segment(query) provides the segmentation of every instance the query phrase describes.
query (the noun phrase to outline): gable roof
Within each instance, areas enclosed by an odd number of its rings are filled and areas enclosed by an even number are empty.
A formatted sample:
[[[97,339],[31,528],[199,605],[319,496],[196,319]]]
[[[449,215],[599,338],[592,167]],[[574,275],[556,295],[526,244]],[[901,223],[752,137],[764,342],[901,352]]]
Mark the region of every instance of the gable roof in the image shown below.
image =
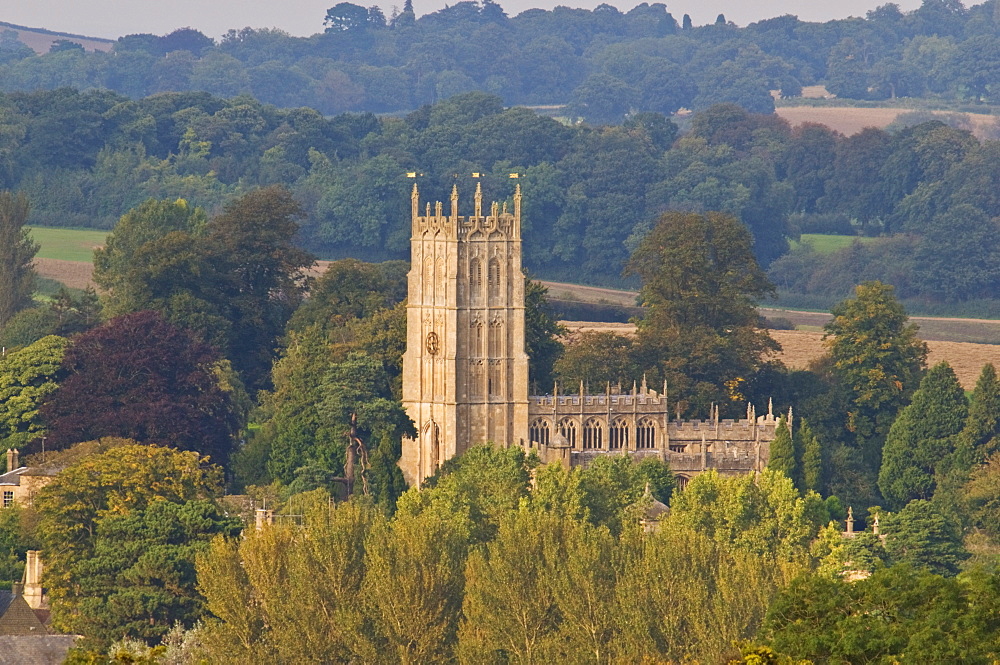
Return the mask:
[[[0,475],[0,485],[12,485],[16,486],[20,485],[20,476],[28,470],[28,468],[23,466]]]
[[[9,635],[46,635],[48,631],[37,616],[24,599],[20,593],[6,592],[0,592],[0,636]]]

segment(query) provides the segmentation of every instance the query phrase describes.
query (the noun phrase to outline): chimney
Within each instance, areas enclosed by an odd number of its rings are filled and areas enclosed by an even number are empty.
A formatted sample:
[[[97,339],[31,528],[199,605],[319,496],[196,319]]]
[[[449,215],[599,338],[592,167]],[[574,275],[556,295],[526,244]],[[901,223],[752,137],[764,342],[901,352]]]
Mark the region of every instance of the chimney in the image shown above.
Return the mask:
[[[262,530],[265,524],[273,524],[274,518],[274,511],[270,509],[261,508],[256,510],[255,515],[255,527],[257,531]]]
[[[45,601],[43,597],[43,588],[41,582],[43,567],[40,555],[40,551],[34,550],[28,550],[26,556],[26,565],[23,578],[23,596],[28,605],[33,609],[39,609],[44,607]]]
[[[19,452],[16,448],[11,448],[6,451],[7,461],[7,472],[9,472],[19,468]]]

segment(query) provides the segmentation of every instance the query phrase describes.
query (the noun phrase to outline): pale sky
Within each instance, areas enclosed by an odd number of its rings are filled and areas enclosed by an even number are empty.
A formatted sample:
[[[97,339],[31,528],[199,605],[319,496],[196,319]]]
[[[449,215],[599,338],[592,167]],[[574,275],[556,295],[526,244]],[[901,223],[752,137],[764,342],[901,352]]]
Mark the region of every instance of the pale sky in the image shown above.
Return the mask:
[[[97,37],[114,38],[127,34],[144,32],[166,34],[179,27],[193,27],[217,39],[229,29],[247,27],[277,27],[294,35],[305,36],[322,31],[326,10],[341,0],[0,0],[0,21],[26,26]],[[712,22],[720,12],[728,19],[740,25],[784,14],[794,14],[805,21],[823,21],[850,16],[864,16],[867,11],[887,2],[887,0],[841,0],[836,2],[811,0],[677,0],[665,3],[678,22],[685,13],[689,13],[696,25]],[[532,7],[550,9],[558,5],[593,8],[603,0],[499,0],[505,11],[511,16]],[[418,15],[436,11],[446,4],[445,0],[413,0]],[[357,4],[365,5],[379,3],[388,17],[393,5],[402,6],[402,0],[352,0]],[[626,11],[639,3],[634,1],[613,0],[607,3]],[[921,0],[894,0],[905,11],[917,8]]]

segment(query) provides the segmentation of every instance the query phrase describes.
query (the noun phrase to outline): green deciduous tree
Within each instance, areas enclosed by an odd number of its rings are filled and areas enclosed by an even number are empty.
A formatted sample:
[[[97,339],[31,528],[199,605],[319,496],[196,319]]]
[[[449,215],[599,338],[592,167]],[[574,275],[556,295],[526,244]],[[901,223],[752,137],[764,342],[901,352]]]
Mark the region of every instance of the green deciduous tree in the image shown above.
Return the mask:
[[[289,331],[300,331],[311,324],[319,324],[326,332],[342,326],[354,319],[362,319],[370,317],[378,311],[391,308],[406,298],[407,289],[406,275],[409,265],[401,261],[391,261],[378,264],[366,263],[353,259],[344,259],[330,263],[324,272],[309,289],[308,296],[296,310],[288,325]]]
[[[520,501],[528,495],[529,481],[529,468],[523,449],[516,447],[503,449],[490,445],[480,445],[472,448],[462,455],[446,461],[436,476],[427,480],[427,486],[419,491],[411,489],[400,500],[398,507],[401,513],[416,514],[440,506],[446,511],[463,516],[468,521],[472,542],[478,543],[490,540],[495,536],[502,517],[519,505]]]
[[[955,439],[965,424],[968,408],[964,392],[953,370],[945,361],[928,370],[910,404],[902,410],[890,429],[883,451],[883,460],[879,475],[879,486],[883,495],[893,507],[900,508],[913,499],[929,499],[933,494],[935,485],[934,474],[939,464],[953,453],[955,446]]]
[[[313,449],[330,450],[339,438],[334,427],[319,415],[319,406],[323,399],[322,384],[331,363],[331,356],[326,337],[317,326],[311,326],[299,333],[291,332],[283,356],[275,363],[272,374],[273,391],[262,393],[263,436],[270,442],[267,465],[270,475],[287,483],[294,478],[295,470],[306,464]]]
[[[733,217],[718,213],[665,213],[630,258],[627,271],[641,278],[643,283],[640,297],[648,313],[639,323],[637,342],[643,363],[667,380],[671,395],[705,412],[712,402],[725,403],[724,410],[744,402],[739,386],[749,379],[778,346],[759,325],[755,306],[758,299],[773,292],[773,287],[757,263],[751,250],[752,239],[746,227]]]
[[[377,643],[366,615],[361,589],[365,574],[365,552],[373,527],[382,525],[382,513],[349,501],[332,509],[325,501],[306,509],[304,527],[281,523],[248,534],[239,541],[217,538],[197,560],[198,583],[212,616],[205,621],[204,645],[212,662],[236,664],[251,662],[342,662],[354,659],[378,660]]]
[[[266,385],[274,349],[287,321],[302,299],[304,270],[315,262],[313,256],[295,246],[294,241],[298,228],[297,220],[304,212],[284,187],[268,187],[249,192],[226,207],[223,213],[213,218],[206,228],[205,240],[208,257],[226,277],[222,287],[226,316],[232,326],[228,347],[228,356],[252,392]]]
[[[617,624],[619,631],[615,641],[618,658],[625,662],[725,662],[733,655],[734,645],[755,635],[778,585],[777,570],[763,558],[728,546],[690,528],[667,524],[658,531],[634,543],[635,551],[624,566],[617,584]]]
[[[566,331],[557,321],[551,306],[547,300],[548,289],[540,283],[526,277],[525,284],[525,350],[529,358],[529,384],[546,393],[551,387],[553,382],[554,366],[563,351],[563,343],[557,338]]]
[[[587,331],[572,336],[567,343],[563,352],[554,365],[554,371],[560,383],[561,392],[574,391],[581,382],[595,391],[602,389],[608,384],[623,383],[627,385],[636,379],[640,372],[635,355],[635,341],[630,337],[612,332],[594,331]]]
[[[874,473],[882,463],[882,447],[892,422],[917,387],[927,352],[926,344],[916,337],[917,326],[909,323],[906,313],[893,294],[893,287],[877,282],[867,282],[856,287],[855,297],[845,300],[832,309],[834,318],[826,327],[826,341],[833,364],[833,373],[846,389],[848,405],[844,427],[867,469]]]
[[[0,345],[9,348],[27,346],[49,335],[68,337],[88,330],[101,322],[101,307],[97,292],[91,287],[87,287],[79,297],[75,297],[65,288],[60,288],[47,305],[40,305],[23,310],[14,315],[0,331]]]
[[[149,200],[123,215],[107,238],[104,246],[95,250],[94,261],[94,280],[105,293],[105,305],[108,316],[115,316],[146,308],[152,294],[142,290],[155,288],[147,282],[156,274],[142,274],[146,271],[165,269],[138,260],[137,254],[149,243],[156,242],[173,233],[184,234],[174,238],[178,240],[184,236],[197,236],[203,232],[207,219],[203,210],[180,199],[174,201]],[[168,293],[180,290],[184,282],[164,286]],[[169,258],[174,266],[178,266],[181,258],[174,256]],[[190,264],[181,264],[186,271],[192,268]],[[176,252],[178,248],[175,244],[171,249]]]
[[[541,662],[556,655],[555,636],[558,626],[555,601],[546,577],[553,562],[546,561],[546,540],[559,537],[562,530],[562,521],[559,516],[544,512],[531,510],[525,505],[503,517],[495,540],[470,553],[465,570],[466,584],[458,651],[461,662],[494,662],[506,657],[525,663]]]
[[[43,433],[46,429],[39,416],[39,407],[55,389],[65,374],[62,364],[64,354],[69,342],[64,337],[48,336],[22,349],[8,353],[0,359],[0,448],[10,448],[21,447]]]
[[[764,557],[775,562],[787,581],[796,575],[808,559],[809,543],[829,517],[819,496],[813,492],[801,497],[791,480],[781,474],[766,469],[756,480],[751,476],[723,477],[713,470],[702,473],[691,480],[684,492],[677,493],[672,500],[669,522],[690,528],[734,549]]]
[[[35,273],[32,260],[40,247],[33,241],[26,226],[29,210],[28,197],[24,194],[15,194],[4,190],[0,194],[0,330],[4,327],[13,315],[31,304],[35,285]]]
[[[38,533],[43,547],[46,569],[46,579],[53,605],[53,621],[60,629],[74,631],[87,619],[81,613],[86,599],[106,597],[108,589],[83,591],[78,576],[80,567],[93,558],[99,543],[105,548],[115,549],[112,541],[102,540],[101,525],[111,516],[122,519],[147,512],[152,504],[163,501],[174,503],[211,499],[222,492],[222,470],[196,453],[128,443],[80,459],[59,473],[36,497],[35,506],[39,515]],[[147,533],[155,541],[152,531],[135,524],[125,530],[138,536]],[[150,559],[146,574],[155,574],[155,568],[168,562]],[[137,558],[151,541],[145,544],[138,543],[132,551]],[[137,560],[118,562],[126,567],[138,564]],[[155,523],[161,521],[150,512],[148,518]],[[117,585],[127,587],[129,583],[119,578]]]
[[[367,544],[365,562],[366,572],[361,592],[377,633],[385,642],[384,650],[391,661],[406,665],[446,659],[455,645],[462,604],[465,560],[469,541],[467,521],[458,514],[431,508],[416,514],[400,513],[392,523],[379,525],[373,529]]]
[[[847,582],[820,575],[803,576],[781,592],[769,609],[763,632],[770,645],[796,659],[808,659],[812,662],[887,662],[898,661],[988,663],[995,652],[995,618],[981,614],[991,603],[980,605],[988,585],[971,589],[960,581],[941,577],[909,566],[901,565],[878,571],[866,580]]]

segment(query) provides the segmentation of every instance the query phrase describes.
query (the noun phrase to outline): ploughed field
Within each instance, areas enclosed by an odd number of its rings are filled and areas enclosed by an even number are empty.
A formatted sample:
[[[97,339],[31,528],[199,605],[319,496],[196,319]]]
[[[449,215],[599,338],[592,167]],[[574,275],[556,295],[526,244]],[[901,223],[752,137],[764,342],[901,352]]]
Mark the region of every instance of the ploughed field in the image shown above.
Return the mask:
[[[776,114],[789,122],[793,127],[807,122],[823,124],[836,131],[848,136],[854,135],[869,127],[883,129],[894,121],[898,116],[916,110],[911,108],[869,108],[829,106],[780,106],[775,109]],[[996,116],[976,113],[959,113],[966,117],[973,133],[982,138],[988,134],[996,121]],[[942,115],[950,113],[946,111],[939,111]]]
[[[983,364],[991,362],[1000,367],[1000,321],[975,319],[911,317],[920,327],[920,336],[927,341],[930,349],[929,364],[947,360],[955,370],[965,389],[973,388]],[[37,274],[63,283],[72,288],[84,288],[91,283],[93,250],[102,244],[106,235],[105,231],[37,228],[31,232],[41,246],[35,262]],[[762,313],[768,317],[789,319],[797,330],[775,330],[770,333],[784,347],[778,357],[790,368],[804,368],[824,352],[821,328],[831,316],[825,313],[762,309]],[[637,293],[631,291],[553,282],[542,282],[548,287],[550,296],[557,299],[592,303],[634,306]],[[602,330],[631,334],[635,328],[632,324],[566,321],[569,331]],[[824,236],[818,238],[824,245],[821,251],[831,251],[854,240],[849,237]],[[314,270],[319,275],[330,262],[319,261]],[[815,237],[809,236],[803,239],[815,242]]]

